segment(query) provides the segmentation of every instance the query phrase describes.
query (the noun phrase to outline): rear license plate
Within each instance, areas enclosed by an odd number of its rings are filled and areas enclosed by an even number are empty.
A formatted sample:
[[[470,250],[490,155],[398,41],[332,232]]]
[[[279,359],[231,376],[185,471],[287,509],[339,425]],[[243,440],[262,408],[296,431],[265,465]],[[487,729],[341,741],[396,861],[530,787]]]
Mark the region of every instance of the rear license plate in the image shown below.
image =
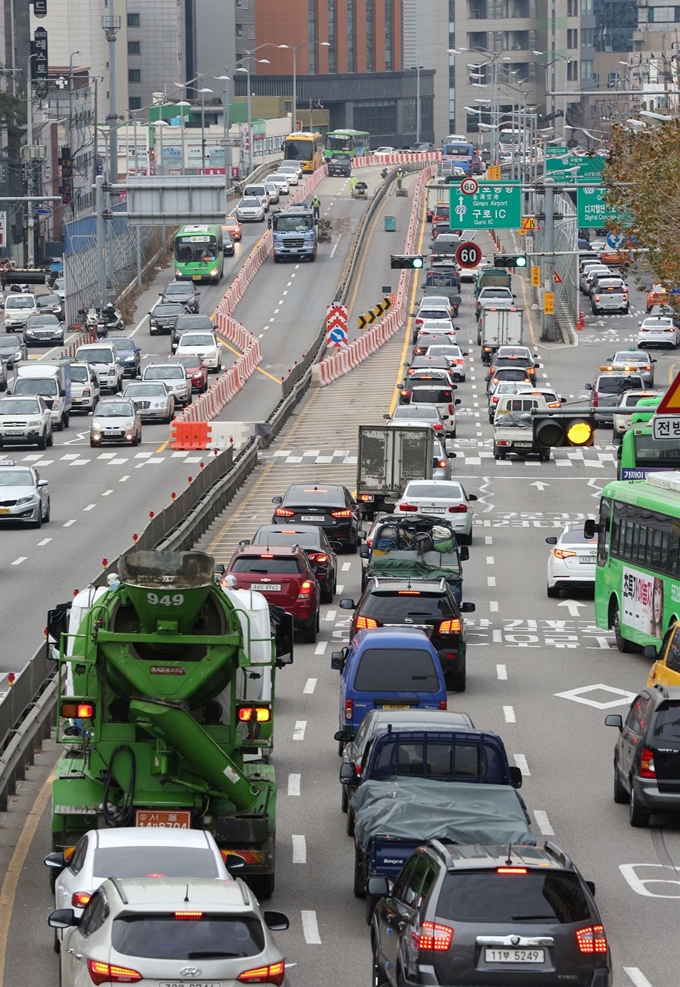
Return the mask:
[[[580,557],[579,559],[579,563],[581,564],[585,564],[594,565],[595,563],[595,557],[593,556],[591,557]]]
[[[301,522],[310,521],[314,522],[318,520],[323,520],[323,516],[315,515],[311,516],[301,515]]]
[[[4,434],[9,435],[20,435],[24,434],[24,430],[19,428],[7,428],[4,430]]]
[[[527,442],[514,442],[514,446],[517,448],[530,448],[532,444],[533,443]]]
[[[8,508],[0,508],[0,515],[9,515],[10,513],[10,509]]]
[[[407,705],[383,704],[381,709],[388,710],[404,710],[411,708]]]
[[[222,987],[222,982],[204,982],[181,980],[183,981],[160,982],[159,987]]]
[[[178,811],[166,810],[137,810],[135,825],[141,828],[156,828],[191,829],[191,812],[183,810]]]
[[[250,589],[256,591],[281,591],[281,584],[267,583],[255,583],[250,585]]]
[[[487,948],[485,951],[485,959],[487,963],[544,963],[544,949],[509,949]]]
[[[445,509],[436,507],[424,507],[421,509],[427,513],[433,514],[433,513],[437,514],[441,514],[445,513]]]

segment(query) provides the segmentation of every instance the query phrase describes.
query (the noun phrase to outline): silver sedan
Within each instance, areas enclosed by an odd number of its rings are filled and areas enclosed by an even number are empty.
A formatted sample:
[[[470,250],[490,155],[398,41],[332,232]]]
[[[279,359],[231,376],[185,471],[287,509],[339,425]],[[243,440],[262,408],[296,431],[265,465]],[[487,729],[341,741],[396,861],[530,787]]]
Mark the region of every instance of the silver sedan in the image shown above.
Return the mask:
[[[142,420],[149,420],[160,421],[169,423],[173,418],[175,406],[175,398],[163,381],[130,382],[125,388],[122,397],[131,399],[137,409]]]
[[[100,401],[95,408],[90,428],[90,446],[99,447],[107,442],[111,443],[136,446],[141,442],[142,434],[142,427],[141,418],[132,400],[119,397],[109,397]]]

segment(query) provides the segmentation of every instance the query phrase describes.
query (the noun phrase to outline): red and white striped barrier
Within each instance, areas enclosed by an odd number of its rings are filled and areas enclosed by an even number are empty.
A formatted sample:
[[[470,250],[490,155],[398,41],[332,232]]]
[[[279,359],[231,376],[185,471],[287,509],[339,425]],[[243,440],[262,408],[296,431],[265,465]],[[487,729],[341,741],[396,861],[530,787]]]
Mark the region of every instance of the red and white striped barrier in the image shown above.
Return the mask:
[[[441,153],[436,151],[430,152],[395,152],[390,154],[372,155],[353,158],[353,166],[358,168],[365,167],[383,165],[394,165],[412,163],[416,163],[420,164],[427,163],[438,163],[441,157]]]
[[[78,348],[89,343],[93,343],[98,341],[96,330],[85,330],[79,332],[76,340],[67,345],[62,352],[62,357],[74,357]]]
[[[412,276],[412,270],[403,270],[400,275],[396,294],[391,296],[393,304],[391,311],[375,327],[368,330],[346,347],[333,355],[324,358],[313,370],[319,386],[326,386],[353,369],[374,353],[400,330],[406,324]],[[426,192],[426,185],[436,170],[436,166],[431,166],[422,170],[418,178],[413,197],[413,203],[405,243],[404,253],[414,252],[416,247],[422,206]]]

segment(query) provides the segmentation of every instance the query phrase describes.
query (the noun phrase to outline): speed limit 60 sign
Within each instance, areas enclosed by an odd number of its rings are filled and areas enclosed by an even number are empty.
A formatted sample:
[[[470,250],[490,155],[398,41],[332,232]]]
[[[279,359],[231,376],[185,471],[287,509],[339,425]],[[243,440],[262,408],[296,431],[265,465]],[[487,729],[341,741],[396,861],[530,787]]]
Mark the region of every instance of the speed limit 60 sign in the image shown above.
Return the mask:
[[[470,241],[461,243],[457,248],[455,255],[456,261],[461,268],[470,269],[478,266],[482,259],[482,250],[475,242]]]
[[[479,188],[478,182],[473,177],[469,177],[462,180],[460,186],[461,192],[467,195],[473,195],[477,193]]]

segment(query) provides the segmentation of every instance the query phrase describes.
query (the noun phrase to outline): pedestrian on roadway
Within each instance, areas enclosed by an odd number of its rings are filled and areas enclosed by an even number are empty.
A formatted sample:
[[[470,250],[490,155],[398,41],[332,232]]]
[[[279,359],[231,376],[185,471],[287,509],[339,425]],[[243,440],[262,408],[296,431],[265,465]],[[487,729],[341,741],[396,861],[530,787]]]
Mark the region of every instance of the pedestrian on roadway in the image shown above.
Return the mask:
[[[350,191],[351,195],[354,196],[354,192],[358,179],[353,174],[349,179],[349,183]]]
[[[320,200],[316,194],[312,201],[313,215],[315,220],[319,220],[320,210],[320,204],[321,206]]]
[[[396,178],[398,190],[402,188],[402,184],[404,173],[401,167],[396,171]]]

